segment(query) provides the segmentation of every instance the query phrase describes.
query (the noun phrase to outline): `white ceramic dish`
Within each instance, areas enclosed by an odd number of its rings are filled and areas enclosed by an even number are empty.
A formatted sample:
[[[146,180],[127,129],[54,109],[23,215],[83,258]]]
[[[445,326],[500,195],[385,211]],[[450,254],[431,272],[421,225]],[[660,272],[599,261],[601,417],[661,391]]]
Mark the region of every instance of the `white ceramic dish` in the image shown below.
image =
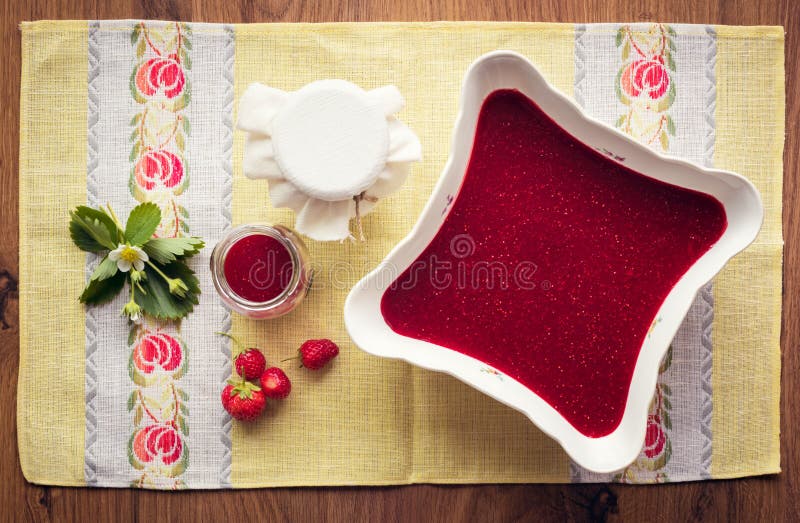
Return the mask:
[[[542,430],[559,442],[574,461],[595,472],[609,472],[623,468],[636,458],[644,442],[648,409],[655,387],[660,362],[699,289],[721,270],[725,263],[754,240],[761,226],[763,210],[759,194],[750,182],[736,173],[704,168],[689,162],[660,155],[618,131],[584,114],[574,102],[550,86],[529,60],[513,52],[497,51],[482,56],[469,67],[462,87],[460,111],[456,121],[450,157],[428,203],[410,234],[392,250],[383,262],[356,285],[349,294],[344,309],[345,322],[350,336],[359,347],[374,355],[401,359],[424,368],[448,373],[501,402],[524,413]],[[484,99],[493,91],[507,88],[517,89],[533,100],[556,122],[579,140],[601,151],[634,170],[659,180],[712,195],[722,202],[728,219],[728,227],[718,242],[689,269],[667,296],[639,353],[621,422],[611,434],[597,438],[587,437],[570,425],[554,408],[513,378],[505,376],[478,360],[443,347],[397,334],[385,322],[380,310],[380,301],[384,291],[417,257],[435,236],[460,188],[469,161],[478,115]]]

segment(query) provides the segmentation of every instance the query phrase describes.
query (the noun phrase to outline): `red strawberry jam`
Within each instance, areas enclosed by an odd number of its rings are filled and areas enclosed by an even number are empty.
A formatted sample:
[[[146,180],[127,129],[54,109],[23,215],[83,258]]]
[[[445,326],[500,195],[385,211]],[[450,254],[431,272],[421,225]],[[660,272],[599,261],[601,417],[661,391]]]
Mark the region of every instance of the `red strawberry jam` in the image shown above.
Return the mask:
[[[236,241],[227,252],[224,263],[224,276],[231,290],[240,297],[251,302],[267,302],[281,295],[290,283],[294,270],[290,253],[282,243],[273,237],[263,234],[251,234]]]
[[[399,334],[426,341],[469,355],[515,378],[546,401],[580,432],[593,438],[611,433],[621,421],[638,352],[661,304],[682,275],[718,240],[728,225],[722,204],[712,196],[660,182],[620,165],[575,139],[547,116],[534,102],[515,90],[499,90],[487,97],[481,109],[466,177],[439,232],[413,264],[383,294],[381,308],[386,322]]]

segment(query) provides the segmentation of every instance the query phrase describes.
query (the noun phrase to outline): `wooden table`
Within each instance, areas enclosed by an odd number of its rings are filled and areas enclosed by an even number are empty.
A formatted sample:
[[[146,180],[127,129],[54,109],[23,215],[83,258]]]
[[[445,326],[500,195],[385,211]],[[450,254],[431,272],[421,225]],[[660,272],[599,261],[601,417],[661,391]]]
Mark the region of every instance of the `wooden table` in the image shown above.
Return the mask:
[[[0,520],[142,520],[219,520],[223,519],[312,520],[332,519],[389,521],[440,520],[649,520],[679,521],[696,520],[800,521],[800,416],[792,398],[800,392],[800,379],[795,371],[800,367],[800,269],[798,243],[800,232],[800,209],[798,179],[800,136],[796,124],[800,116],[800,64],[797,57],[800,44],[800,2],[796,0],[694,0],[672,1],[576,0],[525,1],[449,0],[438,3],[427,0],[360,1],[216,0],[205,2],[185,0],[96,2],[88,0],[3,0],[1,26],[3,58],[0,64],[0,117],[4,131],[0,140]],[[652,21],[740,25],[783,25],[786,30],[787,130],[784,185],[784,233],[785,237],[781,446],[783,473],[778,476],[657,486],[592,485],[414,486],[371,488],[310,488],[170,493],[130,490],[58,488],[40,487],[26,483],[20,470],[16,438],[16,392],[19,340],[17,295],[18,255],[18,141],[20,66],[20,20],[55,19],[162,19],[215,22],[268,22],[490,20],[565,22],[607,22]]]

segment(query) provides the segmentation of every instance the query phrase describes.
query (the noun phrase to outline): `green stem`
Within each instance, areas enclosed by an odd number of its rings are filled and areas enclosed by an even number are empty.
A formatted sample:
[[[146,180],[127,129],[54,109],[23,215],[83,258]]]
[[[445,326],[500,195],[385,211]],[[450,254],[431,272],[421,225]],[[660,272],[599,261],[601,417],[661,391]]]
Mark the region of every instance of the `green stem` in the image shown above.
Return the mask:
[[[169,277],[165,274],[153,263],[149,260],[146,263],[150,266],[168,283],[173,280],[173,279]]]
[[[295,356],[287,358],[281,360],[281,363],[289,361],[301,359],[301,365],[297,368],[302,369],[304,366],[302,362],[302,357],[299,351],[297,356]]]

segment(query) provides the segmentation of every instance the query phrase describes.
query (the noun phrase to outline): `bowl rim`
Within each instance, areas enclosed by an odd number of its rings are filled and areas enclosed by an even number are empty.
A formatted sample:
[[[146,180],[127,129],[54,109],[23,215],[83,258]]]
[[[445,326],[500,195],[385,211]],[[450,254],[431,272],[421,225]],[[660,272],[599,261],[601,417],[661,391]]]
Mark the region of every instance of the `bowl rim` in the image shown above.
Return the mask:
[[[683,159],[667,156],[641,144],[626,134],[586,114],[580,106],[550,84],[529,59],[513,51],[498,50],[482,55],[469,66],[462,84],[457,115],[451,138],[448,159],[428,200],[412,229],[387,255],[384,260],[352,288],[345,301],[344,318],[347,331],[357,346],[373,355],[402,360],[420,367],[449,374],[501,402],[523,413],[541,430],[557,441],[576,463],[594,472],[605,473],[624,468],[637,458],[644,443],[650,402],[655,392],[660,364],[699,290],[718,273],[731,258],[754,241],[763,221],[763,205],[757,189],[743,176],[729,171],[707,168]],[[637,357],[622,420],[610,434],[598,438],[586,437],[565,420],[557,411],[524,385],[481,361],[444,347],[398,334],[389,328],[380,312],[380,300],[385,289],[387,270],[401,274],[437,234],[460,190],[472,150],[477,114],[488,93],[504,88],[518,89],[533,100],[560,126],[579,140],[610,156],[612,160],[653,178],[715,196],[723,204],[729,224],[721,238],[681,277],[663,302]],[[525,83],[493,87],[478,98],[487,69],[497,73],[499,67],[523,77]],[[576,130],[583,134],[599,133],[597,140],[611,142],[625,150],[628,160],[606,148],[600,148],[577,135]],[[685,177],[685,183],[662,179],[671,176]],[[743,212],[730,213],[734,204],[744,206]],[[696,187],[708,183],[717,193]],[[652,162],[654,167],[641,168],[641,162]],[[541,90],[538,97],[530,95],[532,88]],[[572,131],[563,123],[571,118]],[[546,108],[539,97],[548,98]],[[656,173],[660,166],[666,166],[663,173]],[[406,263],[396,263],[399,258],[406,258]],[[566,114],[553,115],[554,109]],[[669,174],[673,169],[681,174]],[[453,193],[454,180],[458,182]]]

